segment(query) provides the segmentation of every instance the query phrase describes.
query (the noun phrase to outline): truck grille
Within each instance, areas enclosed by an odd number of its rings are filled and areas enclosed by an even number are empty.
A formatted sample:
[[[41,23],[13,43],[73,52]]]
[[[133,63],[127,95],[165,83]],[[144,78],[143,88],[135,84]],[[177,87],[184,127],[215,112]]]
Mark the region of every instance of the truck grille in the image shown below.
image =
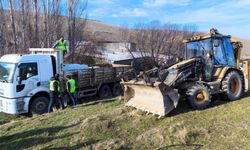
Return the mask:
[[[3,107],[3,104],[1,99],[0,102],[0,108]]]
[[[19,111],[23,111],[24,109],[24,103],[25,105],[24,101],[18,101],[17,104],[17,110]]]
[[[0,95],[4,95],[4,89],[0,89]]]

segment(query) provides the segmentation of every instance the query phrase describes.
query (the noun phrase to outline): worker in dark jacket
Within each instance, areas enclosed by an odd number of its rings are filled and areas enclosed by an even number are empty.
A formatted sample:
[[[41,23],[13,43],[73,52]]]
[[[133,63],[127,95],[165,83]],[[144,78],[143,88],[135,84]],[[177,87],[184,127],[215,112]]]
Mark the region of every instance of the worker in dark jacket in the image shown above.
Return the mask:
[[[59,78],[59,74],[56,74],[54,78],[53,76],[50,81],[50,101],[48,109],[48,112],[51,112],[52,108],[52,105],[58,100],[60,107],[62,110],[64,107],[62,100],[59,97],[59,95],[61,91],[61,87]]]
[[[72,105],[75,106],[76,105],[75,94],[76,87],[75,84],[75,80],[71,77],[73,76],[67,76],[67,80],[66,85],[67,92],[71,101],[72,101]]]

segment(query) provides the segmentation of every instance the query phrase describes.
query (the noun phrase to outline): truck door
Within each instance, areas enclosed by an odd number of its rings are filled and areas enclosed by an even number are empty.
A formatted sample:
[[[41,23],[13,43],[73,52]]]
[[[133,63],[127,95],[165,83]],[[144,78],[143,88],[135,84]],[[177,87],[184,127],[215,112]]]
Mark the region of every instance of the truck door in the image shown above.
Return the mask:
[[[40,76],[39,78],[38,68],[38,64],[35,62],[30,62],[28,63],[23,63],[19,64],[18,69],[19,67],[19,84],[18,84],[16,89],[18,94],[25,96],[30,96],[32,95],[27,95],[28,93],[29,92],[34,89],[38,86],[39,86]]]

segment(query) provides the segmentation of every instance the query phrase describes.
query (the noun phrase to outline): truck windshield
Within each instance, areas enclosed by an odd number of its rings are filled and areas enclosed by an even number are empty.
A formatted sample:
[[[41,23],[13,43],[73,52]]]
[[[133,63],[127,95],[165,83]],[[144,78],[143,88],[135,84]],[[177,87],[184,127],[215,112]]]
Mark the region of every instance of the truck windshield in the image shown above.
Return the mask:
[[[187,48],[186,55],[187,59],[194,57],[204,57],[208,54],[206,53],[211,53],[212,48],[211,45],[211,39],[206,39],[202,40],[193,42],[188,42],[187,44]]]
[[[13,77],[16,64],[12,63],[2,62],[0,62],[0,82],[11,82],[13,81]]]

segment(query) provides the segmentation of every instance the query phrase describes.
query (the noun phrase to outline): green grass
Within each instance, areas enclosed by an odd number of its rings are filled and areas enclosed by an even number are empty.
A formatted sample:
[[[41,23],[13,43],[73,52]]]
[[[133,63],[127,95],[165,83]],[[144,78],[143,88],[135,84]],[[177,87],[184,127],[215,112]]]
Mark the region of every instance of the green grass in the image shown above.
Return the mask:
[[[0,112],[0,125],[13,121],[21,120],[22,119],[26,117],[22,116],[18,116],[5,114]]]
[[[158,118],[152,115],[147,115],[143,112],[132,108],[125,107],[122,101],[117,99],[116,101],[103,103],[87,106],[79,106],[73,109],[69,108],[65,110],[39,116],[35,116],[31,118],[20,117],[8,119],[4,121],[0,121],[0,149],[182,149],[226,149],[250,149],[250,98],[244,98],[240,100],[223,104],[217,102],[210,108],[200,111],[196,111],[190,108],[186,102],[181,102],[177,109],[172,112],[168,117],[158,119]]]

